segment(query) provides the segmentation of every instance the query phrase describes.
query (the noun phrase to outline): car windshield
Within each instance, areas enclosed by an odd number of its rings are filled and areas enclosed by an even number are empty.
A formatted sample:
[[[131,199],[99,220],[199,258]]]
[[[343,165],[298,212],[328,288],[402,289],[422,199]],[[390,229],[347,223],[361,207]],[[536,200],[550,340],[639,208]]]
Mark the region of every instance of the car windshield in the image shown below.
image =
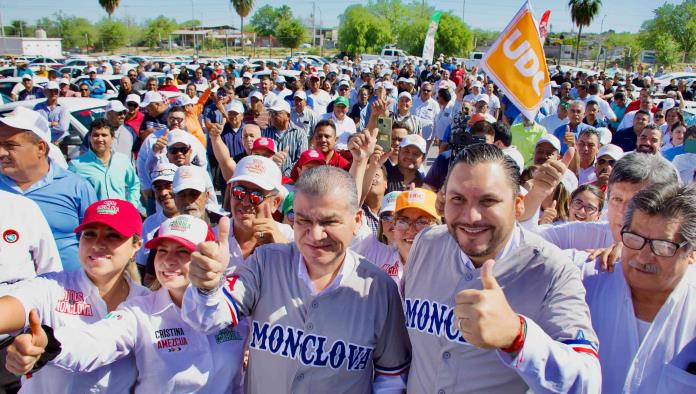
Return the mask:
[[[92,122],[96,119],[105,117],[105,107],[96,107],[92,108],[84,109],[72,112],[72,116],[76,119],[88,130]]]

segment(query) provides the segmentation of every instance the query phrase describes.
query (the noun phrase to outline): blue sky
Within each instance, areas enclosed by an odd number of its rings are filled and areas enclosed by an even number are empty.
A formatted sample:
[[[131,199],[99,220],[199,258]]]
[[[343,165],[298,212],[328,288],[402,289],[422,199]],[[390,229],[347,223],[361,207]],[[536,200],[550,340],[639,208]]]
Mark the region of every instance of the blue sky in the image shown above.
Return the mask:
[[[115,13],[115,17],[119,18],[127,15],[140,21],[163,14],[181,21],[191,19],[193,2],[193,15],[208,25],[231,24],[238,27],[240,20],[227,0],[121,0],[121,4]],[[32,22],[41,17],[50,16],[61,9],[65,14],[85,17],[95,21],[107,15],[99,6],[97,0],[30,0],[26,1],[12,0],[0,0],[0,11],[4,24],[14,19],[24,19]],[[599,32],[604,17],[603,30],[638,32],[643,21],[651,18],[653,9],[664,3],[681,3],[677,0],[658,1],[652,0],[604,0],[602,10],[590,27],[583,30],[591,32]],[[524,2],[522,0],[470,0],[465,2],[464,17],[466,23],[473,27],[489,30],[501,30]],[[572,25],[566,0],[537,0],[531,2],[538,19],[545,9],[551,9],[550,23],[553,31],[570,31]],[[348,5],[364,3],[366,1],[342,0],[318,0],[317,25],[321,16],[323,27],[338,26],[338,17]],[[296,16],[307,17],[312,13],[312,1],[297,0],[291,2],[257,0],[256,8],[268,4],[275,6],[289,4]],[[451,11],[457,15],[462,15],[462,0],[439,0],[427,2],[440,10]]]

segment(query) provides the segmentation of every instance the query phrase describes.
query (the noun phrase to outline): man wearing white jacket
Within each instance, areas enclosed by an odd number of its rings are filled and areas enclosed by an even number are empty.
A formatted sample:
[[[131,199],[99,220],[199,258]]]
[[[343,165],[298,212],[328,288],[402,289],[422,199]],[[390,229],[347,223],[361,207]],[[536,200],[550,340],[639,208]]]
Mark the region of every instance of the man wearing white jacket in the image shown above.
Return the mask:
[[[696,310],[696,271],[693,265],[696,258],[696,186],[682,187],[675,184],[665,185],[656,184],[637,193],[630,202],[621,234],[623,243],[622,260],[615,268],[616,272],[586,276],[584,280],[594,328],[604,349],[600,354],[603,376],[602,393],[696,393]]]

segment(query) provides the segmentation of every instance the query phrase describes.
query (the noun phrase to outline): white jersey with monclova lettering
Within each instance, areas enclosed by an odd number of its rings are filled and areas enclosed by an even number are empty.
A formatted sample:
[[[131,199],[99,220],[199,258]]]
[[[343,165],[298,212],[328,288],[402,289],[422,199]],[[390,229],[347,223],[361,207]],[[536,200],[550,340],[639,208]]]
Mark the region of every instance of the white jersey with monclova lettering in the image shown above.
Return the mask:
[[[192,287],[187,288],[182,306],[183,317],[188,323],[204,332],[211,332],[236,322],[243,316],[249,316],[251,328],[249,364],[246,374],[245,388],[247,393],[370,393],[379,380],[375,375],[400,375],[408,368],[410,361],[410,349],[405,328],[403,311],[396,284],[376,267],[349,249],[336,279],[319,294],[315,294],[304,262],[295,244],[273,244],[257,248],[246,264],[239,266],[233,276],[228,277],[220,291],[207,297]]]
[[[20,282],[13,286],[8,293],[23,304],[27,316],[32,309],[37,309],[42,324],[57,328],[81,328],[98,321],[107,315],[107,305],[100,296],[98,288],[91,282],[83,270],[68,272],[50,273]],[[63,393],[67,394],[82,393],[128,393],[134,385],[138,373],[135,367],[134,357],[128,357],[88,373],[74,373],[52,365],[47,365],[29,378],[23,377],[21,393]],[[126,301],[150,293],[147,289],[135,283],[126,275],[130,290]]]
[[[135,386],[135,393],[149,394],[154,393],[214,393],[225,394],[242,392],[242,362],[245,342],[248,330],[247,325],[236,327],[228,326],[208,336],[192,328],[181,319],[181,309],[174,304],[166,288],[161,288],[156,292],[124,302],[117,310],[108,314],[106,318],[94,324],[72,329],[64,327],[55,330],[55,336],[62,346],[61,354],[51,362],[72,371],[89,372],[133,354],[139,374]]]
[[[535,393],[551,392],[598,393],[601,388],[601,374],[597,351],[597,339],[591,325],[589,312],[579,270],[558,248],[516,225],[505,247],[497,257],[493,272],[512,309],[525,318],[527,330],[524,346],[515,358],[499,350],[483,349],[468,344],[458,329],[454,312],[456,293],[466,289],[482,289],[479,271],[462,251],[445,226],[438,226],[422,231],[414,241],[404,273],[404,290],[406,322],[412,346],[413,358],[408,379],[408,393],[518,393],[530,390]]]

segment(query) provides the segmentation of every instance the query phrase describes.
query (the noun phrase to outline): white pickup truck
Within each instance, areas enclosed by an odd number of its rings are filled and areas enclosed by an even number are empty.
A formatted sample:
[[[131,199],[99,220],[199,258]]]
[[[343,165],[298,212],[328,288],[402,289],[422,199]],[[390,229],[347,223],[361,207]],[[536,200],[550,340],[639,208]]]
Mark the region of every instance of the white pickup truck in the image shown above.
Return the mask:
[[[420,58],[413,56],[409,55],[401,49],[393,47],[386,47],[382,49],[382,50],[380,55],[376,55],[366,54],[361,55],[361,59],[364,61],[376,61],[380,59],[387,63],[397,62],[401,63],[407,60],[417,61]]]

